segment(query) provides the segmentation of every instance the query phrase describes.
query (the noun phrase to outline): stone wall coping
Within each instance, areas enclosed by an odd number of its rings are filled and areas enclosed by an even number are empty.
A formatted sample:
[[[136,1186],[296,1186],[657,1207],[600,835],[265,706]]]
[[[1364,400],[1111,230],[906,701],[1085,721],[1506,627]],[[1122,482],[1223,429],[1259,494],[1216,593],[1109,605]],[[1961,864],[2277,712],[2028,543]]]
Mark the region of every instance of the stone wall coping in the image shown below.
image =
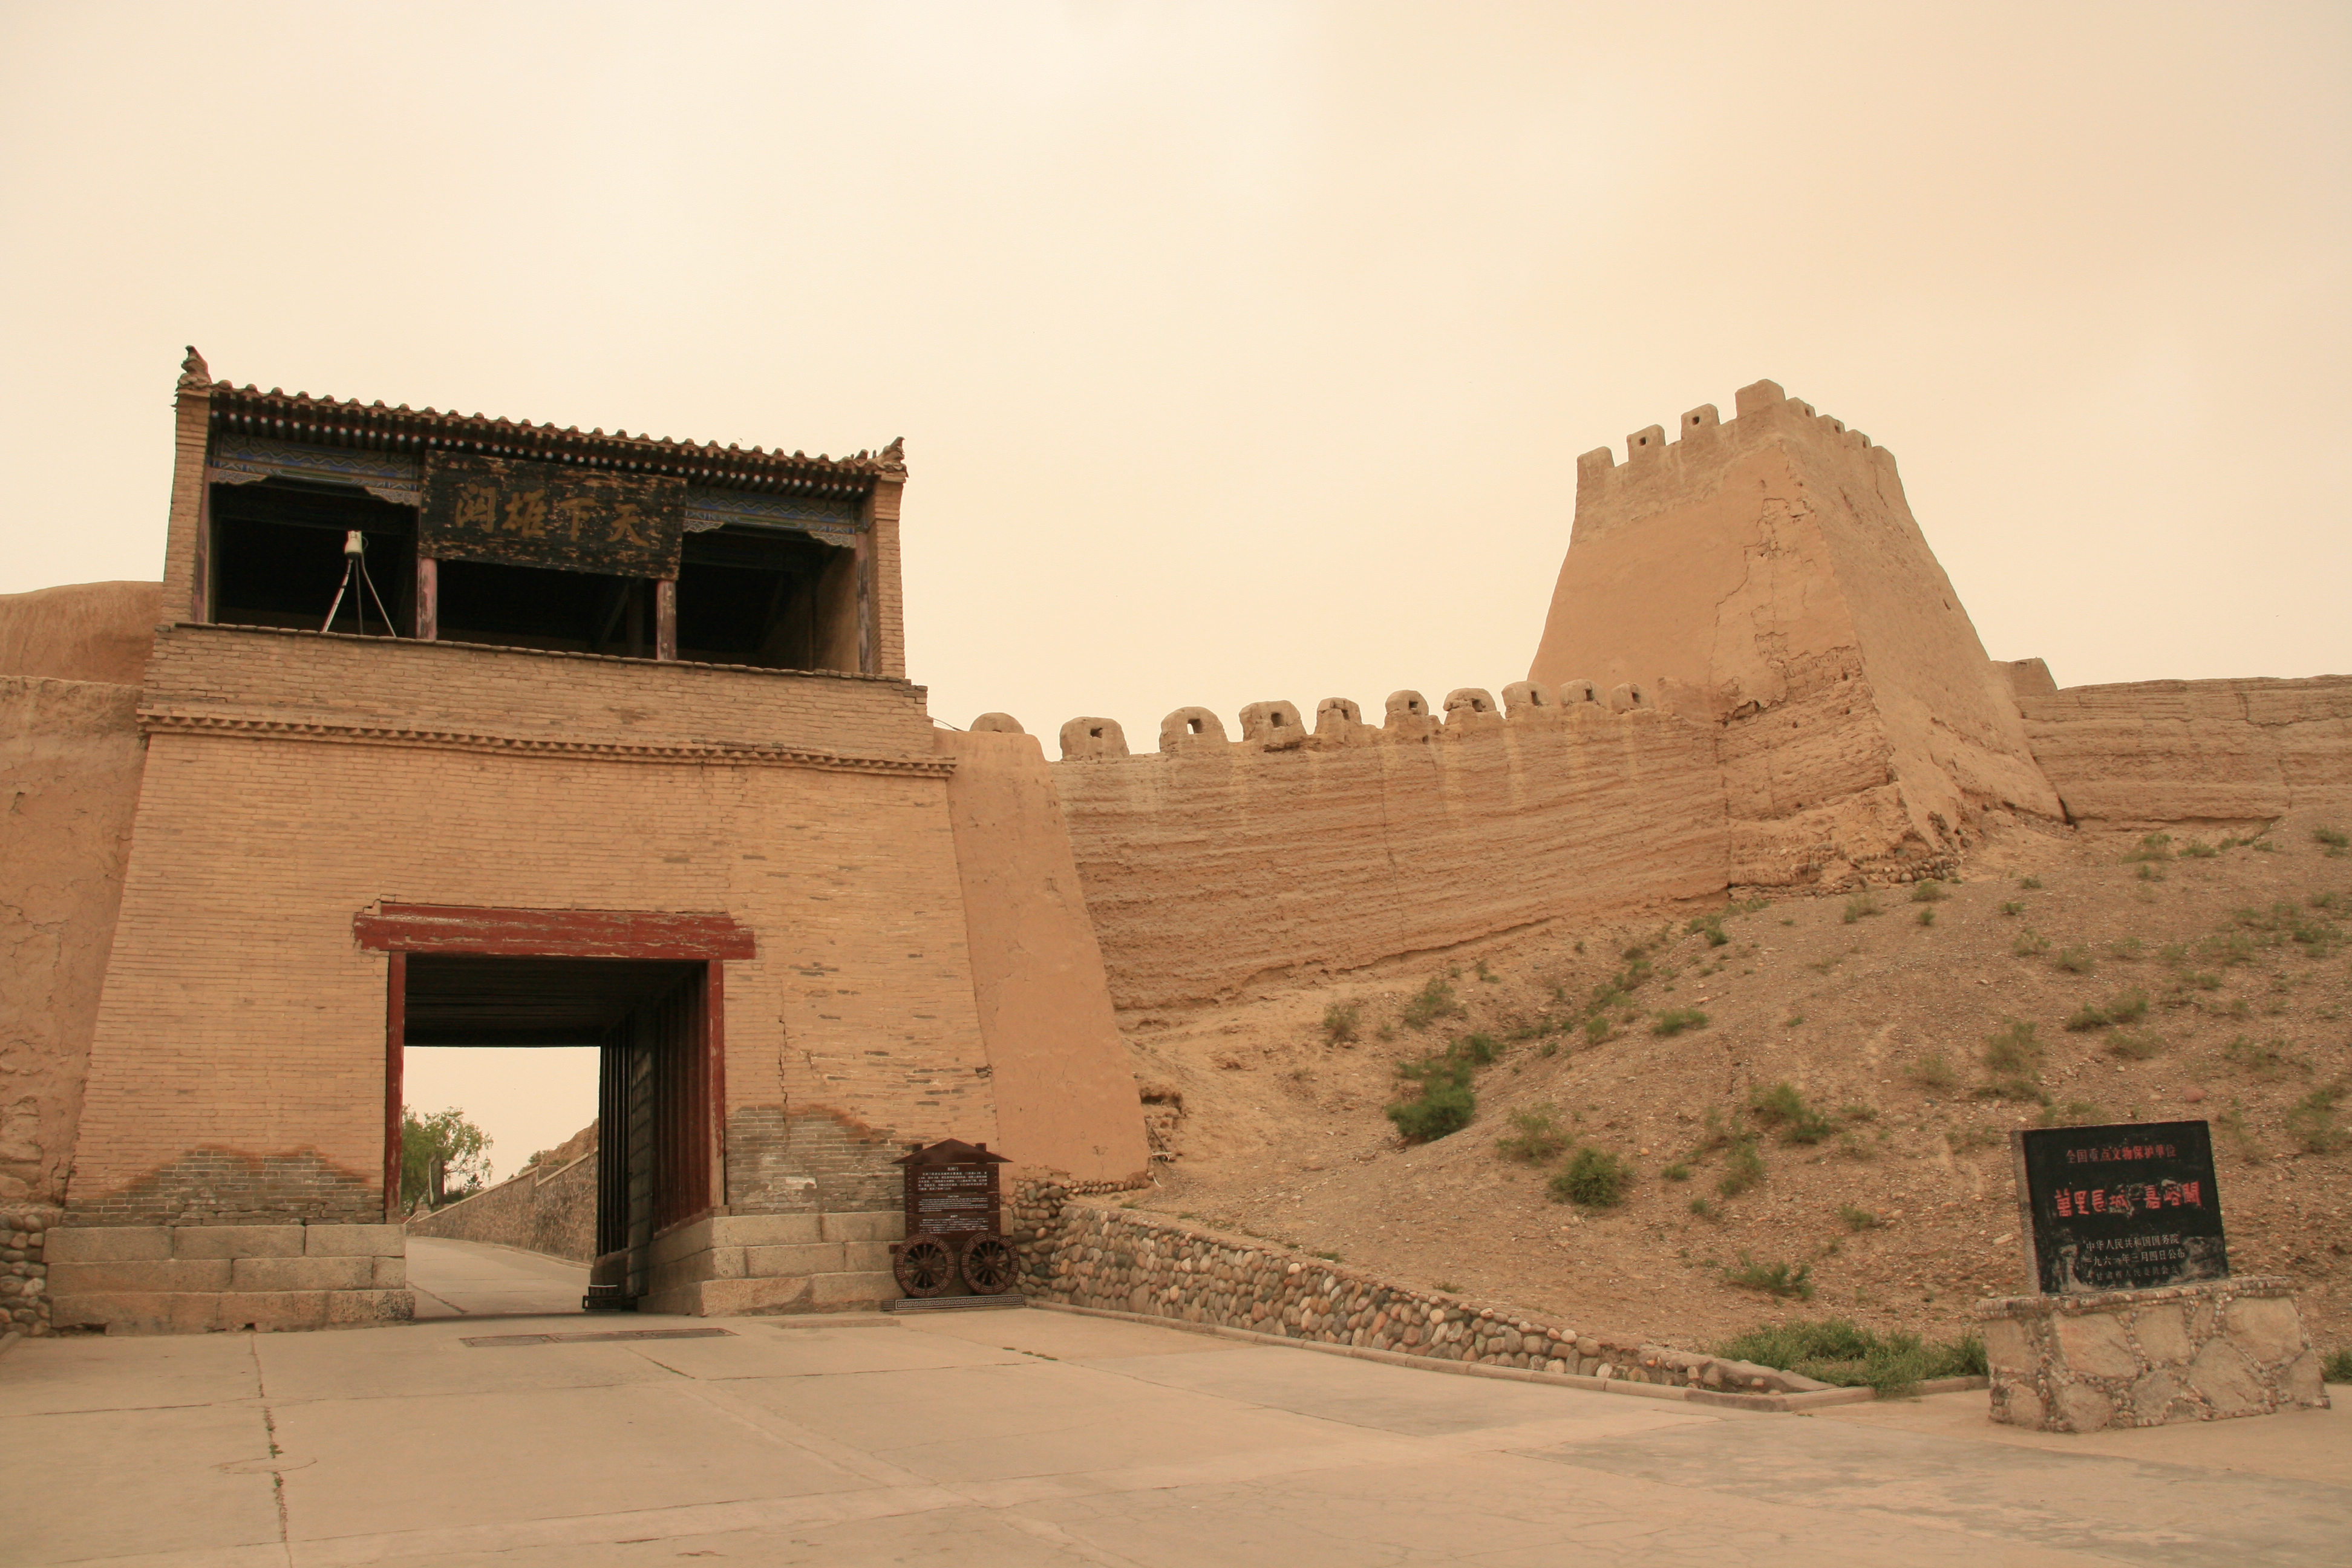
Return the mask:
[[[1819,1385],[1809,1392],[1744,1394],[1679,1384],[1638,1384],[1624,1380],[1457,1362],[1360,1346],[1339,1344],[1210,1324],[1031,1298],[1029,1308],[1087,1315],[1255,1343],[1292,1347],[1408,1368],[1760,1412],[1796,1412],[1875,1400],[1874,1389]],[[1986,1386],[1985,1378],[1963,1378],[1920,1384],[1921,1391],[1937,1393]]]
[[[2110,1311],[2160,1302],[2223,1295],[2248,1297],[2291,1297],[2296,1295],[2295,1282],[2282,1276],[2245,1276],[2132,1290],[2071,1293],[1981,1299],[1975,1312],[1979,1320]]]

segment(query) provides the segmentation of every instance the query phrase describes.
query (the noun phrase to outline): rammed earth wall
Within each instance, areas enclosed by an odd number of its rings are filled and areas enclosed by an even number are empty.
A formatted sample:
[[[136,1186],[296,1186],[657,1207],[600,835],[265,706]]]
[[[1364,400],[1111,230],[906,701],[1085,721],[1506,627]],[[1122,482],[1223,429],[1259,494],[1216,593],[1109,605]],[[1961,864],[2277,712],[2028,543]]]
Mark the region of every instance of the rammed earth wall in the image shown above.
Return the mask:
[[[494,1243],[584,1263],[594,1261],[596,1159],[593,1145],[589,1152],[552,1168],[533,1167],[490,1189],[406,1223],[408,1235]]]
[[[1034,1300],[1253,1331],[1290,1339],[1589,1379],[1737,1393],[1808,1393],[1826,1385],[1785,1372],[1577,1329],[1531,1314],[1404,1286],[1257,1239],[1218,1234],[1160,1215],[1121,1210],[1073,1195],[1064,1184],[1023,1184],[1012,1199],[1010,1239],[1022,1261],[1021,1289]]]

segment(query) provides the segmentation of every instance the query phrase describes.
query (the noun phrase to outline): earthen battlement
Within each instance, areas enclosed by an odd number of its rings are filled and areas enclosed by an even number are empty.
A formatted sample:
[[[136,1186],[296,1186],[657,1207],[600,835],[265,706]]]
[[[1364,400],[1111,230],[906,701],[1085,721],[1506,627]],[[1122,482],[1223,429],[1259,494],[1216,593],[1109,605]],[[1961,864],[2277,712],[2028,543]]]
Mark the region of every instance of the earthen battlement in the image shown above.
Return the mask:
[[[1331,696],[1318,701],[1311,729],[1297,704],[1276,699],[1245,705],[1237,715],[1240,739],[1234,740],[1221,717],[1207,708],[1190,706],[1172,710],[1161,721],[1158,755],[1303,752],[1382,744],[1402,745],[1455,740],[1517,726],[1558,727],[1664,717],[1649,683],[1635,681],[1608,687],[1582,678],[1554,688],[1523,680],[1504,687],[1500,703],[1487,688],[1451,689],[1435,713],[1421,691],[1399,690],[1387,697],[1382,723],[1366,723],[1357,701]],[[1110,719],[1081,715],[1059,728],[1061,761],[1070,763],[1127,759],[1131,753],[1121,725]],[[971,730],[1021,731],[1017,720],[992,711],[974,719]]]
[[[1893,453],[1837,417],[1822,414],[1803,400],[1788,395],[1778,384],[1765,379],[1738,390],[1734,419],[1723,420],[1716,405],[1704,404],[1681,415],[1672,435],[1656,424],[1625,437],[1626,460],[1620,465],[1612,447],[1601,447],[1579,456],[1575,525],[1579,533],[1658,510],[1690,493],[1713,487],[1733,459],[1771,440],[1796,437],[1825,453],[1838,453],[1892,475],[1895,469]]]

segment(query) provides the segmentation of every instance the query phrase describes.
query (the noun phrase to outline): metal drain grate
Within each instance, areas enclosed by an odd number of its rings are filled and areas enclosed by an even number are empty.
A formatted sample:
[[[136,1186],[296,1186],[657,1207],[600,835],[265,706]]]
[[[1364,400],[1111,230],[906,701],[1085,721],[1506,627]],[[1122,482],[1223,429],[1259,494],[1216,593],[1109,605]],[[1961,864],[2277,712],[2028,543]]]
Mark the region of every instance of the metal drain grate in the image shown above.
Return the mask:
[[[733,1337],[733,1331],[713,1328],[668,1329],[561,1333],[531,1333],[466,1337],[460,1342],[471,1347],[507,1347],[562,1343],[601,1342]]]
[[[1018,1293],[953,1296],[929,1298],[906,1298],[884,1302],[884,1311],[898,1313],[1021,1308],[1025,1306],[1027,1298]]]

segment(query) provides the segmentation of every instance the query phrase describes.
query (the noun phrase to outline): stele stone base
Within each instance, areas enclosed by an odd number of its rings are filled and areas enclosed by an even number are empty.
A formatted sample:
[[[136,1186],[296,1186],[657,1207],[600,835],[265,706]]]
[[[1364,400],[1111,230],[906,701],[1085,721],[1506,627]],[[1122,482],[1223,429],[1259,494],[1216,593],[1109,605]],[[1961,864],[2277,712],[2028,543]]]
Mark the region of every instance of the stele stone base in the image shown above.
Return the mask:
[[[2074,1433],[2270,1414],[2298,1406],[2327,1407],[2320,1358],[2305,1333],[2290,1282],[2281,1279],[2247,1278],[2137,1290],[1987,1300],[1979,1306],[1990,1375],[1992,1420],[2032,1429]]]

